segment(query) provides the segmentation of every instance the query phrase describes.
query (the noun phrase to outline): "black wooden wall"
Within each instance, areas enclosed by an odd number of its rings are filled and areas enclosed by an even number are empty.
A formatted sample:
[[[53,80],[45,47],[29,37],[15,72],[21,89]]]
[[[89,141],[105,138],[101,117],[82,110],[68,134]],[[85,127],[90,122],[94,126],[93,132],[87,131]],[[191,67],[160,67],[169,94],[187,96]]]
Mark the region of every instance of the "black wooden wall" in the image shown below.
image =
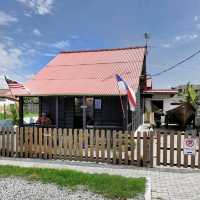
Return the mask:
[[[127,98],[126,96],[122,97],[122,100],[126,118],[124,119],[121,105],[119,96],[97,96],[99,97],[94,97],[94,99],[101,99],[101,109],[95,109],[95,105],[94,108],[94,126],[115,126],[117,127],[126,129],[127,125],[127,124],[132,122],[131,112],[126,109],[128,109],[127,104]],[[58,127],[75,128],[74,125],[74,97],[70,96],[61,96],[59,97],[58,98],[59,106],[58,115],[59,119],[58,120]],[[40,101],[41,105],[41,112],[43,112],[47,113],[50,117],[54,125],[56,122],[56,97],[52,96],[47,96],[49,97],[42,97]],[[136,128],[141,124],[142,120],[142,107],[140,95],[140,91],[138,89],[137,96],[137,106],[136,110],[133,115],[134,127],[137,127]]]
[[[123,116],[121,104],[120,102],[120,98],[115,96],[111,97],[109,96],[106,96],[102,97],[94,97],[97,99],[101,99],[102,105],[102,109],[99,110],[95,109],[94,110],[94,125],[109,126],[116,126],[123,127]]]
[[[59,127],[72,128],[73,128],[74,118],[74,97],[59,97]]]

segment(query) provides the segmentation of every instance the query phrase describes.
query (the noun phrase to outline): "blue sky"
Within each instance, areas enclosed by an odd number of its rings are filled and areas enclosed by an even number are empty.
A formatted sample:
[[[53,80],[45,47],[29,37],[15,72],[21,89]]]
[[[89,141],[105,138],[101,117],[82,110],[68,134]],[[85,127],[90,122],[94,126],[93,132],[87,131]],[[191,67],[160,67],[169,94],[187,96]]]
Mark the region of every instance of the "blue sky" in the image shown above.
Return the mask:
[[[12,78],[23,81],[29,78],[44,66],[57,53],[62,50],[92,49],[122,47],[140,45],[144,45],[144,32],[150,33],[149,52],[147,62],[147,69],[150,74],[158,72],[188,56],[200,49],[200,0],[194,0],[108,0],[33,0],[2,0],[0,3],[0,73]],[[154,87],[159,88],[174,86],[185,83],[189,81],[193,83],[200,83],[200,55],[171,71],[153,79],[153,83]]]

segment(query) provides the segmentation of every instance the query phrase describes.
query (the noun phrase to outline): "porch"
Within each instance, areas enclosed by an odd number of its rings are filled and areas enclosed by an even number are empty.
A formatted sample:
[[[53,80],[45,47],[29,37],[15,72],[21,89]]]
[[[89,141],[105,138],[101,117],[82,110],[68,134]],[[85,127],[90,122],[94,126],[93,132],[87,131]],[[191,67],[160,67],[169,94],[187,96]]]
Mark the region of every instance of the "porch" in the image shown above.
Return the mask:
[[[140,107],[133,113],[130,112],[128,105],[127,96],[122,96],[121,101],[119,96],[42,96],[38,97],[19,97],[19,121],[20,127],[27,126],[33,126],[40,127],[42,126],[36,122],[35,123],[25,124],[24,121],[24,117],[25,107],[33,101],[27,101],[27,99],[35,99],[37,105],[34,105],[34,107],[38,106],[37,112],[39,117],[44,113],[47,115],[51,122],[51,124],[43,126],[42,127],[53,128],[75,128],[73,129],[84,128],[82,129],[91,128],[110,129],[121,130],[136,129],[141,122]]]

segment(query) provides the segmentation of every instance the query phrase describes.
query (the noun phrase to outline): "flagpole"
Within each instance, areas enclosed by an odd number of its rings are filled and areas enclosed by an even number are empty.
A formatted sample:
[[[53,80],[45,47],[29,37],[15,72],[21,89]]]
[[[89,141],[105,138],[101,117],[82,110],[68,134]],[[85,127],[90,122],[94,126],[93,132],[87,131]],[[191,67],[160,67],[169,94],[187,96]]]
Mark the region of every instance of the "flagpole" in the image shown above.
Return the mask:
[[[125,113],[123,105],[122,98],[120,90],[118,83],[117,82],[118,91],[119,93],[121,106],[123,114],[123,118],[125,119]]]

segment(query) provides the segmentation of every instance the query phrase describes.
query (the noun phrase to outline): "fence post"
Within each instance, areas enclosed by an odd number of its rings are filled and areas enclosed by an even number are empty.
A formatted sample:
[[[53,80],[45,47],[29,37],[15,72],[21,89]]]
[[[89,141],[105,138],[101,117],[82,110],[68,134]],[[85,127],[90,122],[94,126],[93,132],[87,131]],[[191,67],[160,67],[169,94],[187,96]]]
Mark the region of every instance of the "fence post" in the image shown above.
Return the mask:
[[[33,154],[32,147],[33,149],[33,137],[34,131],[33,127],[30,127],[29,130],[29,149],[28,147],[29,151],[29,157],[32,158]]]
[[[49,135],[48,140],[49,154],[49,159],[52,159],[52,141],[53,139],[52,130],[50,127],[48,131],[50,131],[48,133]]]
[[[18,127],[17,126],[16,133],[16,155],[14,156],[18,157],[19,155],[19,148],[20,150],[19,143],[20,145],[19,140],[19,132],[20,128]]]
[[[101,161],[104,162],[105,162],[105,132],[103,129],[101,132]]]
[[[141,154],[140,151],[141,153],[140,149],[141,141],[140,135],[140,132],[137,132],[137,165],[140,166],[141,164]]]
[[[164,132],[163,139],[163,163],[165,167],[167,164],[167,150],[168,144],[167,143],[168,133],[166,132]]]
[[[150,140],[149,148],[149,152],[150,156],[149,154],[150,161],[150,165],[151,169],[153,166],[153,160],[154,162],[153,158],[154,159],[153,155],[154,151],[153,152],[154,144],[153,146],[154,142],[154,132],[152,131],[150,131],[150,136],[149,140]]]
[[[116,149],[117,143],[116,139],[117,141],[116,136],[117,132],[115,131],[112,132],[113,139],[113,143],[112,147],[113,153],[113,164],[116,164],[116,158],[117,160],[116,155]]]
[[[146,167],[147,166],[148,156],[148,148],[147,137],[147,133],[145,132],[143,132],[143,166]]]
[[[10,149],[10,128],[6,128],[6,157],[9,157]]]
[[[43,132],[42,128],[39,128],[39,158],[42,158],[43,144],[42,145],[43,141],[42,143],[43,136]]]
[[[131,159],[130,157],[131,161],[131,165],[135,164],[134,163],[135,155],[134,156],[135,151],[135,147],[136,147],[134,136],[135,132],[133,130],[131,133]]]
[[[111,133],[109,129],[106,133],[106,141],[107,139],[106,146],[106,150],[107,154],[105,155],[107,155],[106,160],[107,158],[107,163],[111,163]]]
[[[84,129],[84,142],[85,156],[85,161],[88,161],[88,130],[86,129]]]
[[[122,133],[120,130],[118,133],[118,159],[120,166],[122,163],[122,158],[123,160],[122,155]],[[124,138],[124,135],[123,136]]]
[[[195,168],[195,154],[193,155],[191,155],[191,168]],[[197,137],[196,131],[192,131],[192,137],[195,141],[196,139],[196,135]],[[195,152],[196,154],[196,150],[195,148]]]
[[[188,166],[188,155],[184,155],[184,167],[187,168]],[[185,138],[184,136],[185,139],[188,138],[188,132],[185,132]],[[184,141],[183,140],[183,142],[184,142]]]
[[[174,166],[174,138],[175,136],[173,132],[171,132],[170,135],[170,166]]]
[[[129,159],[128,150],[129,142],[128,138],[129,140],[128,136],[129,137],[127,130],[125,133],[125,145],[124,143],[125,147],[124,149],[125,153],[125,164],[128,165]]]
[[[160,140],[160,133],[161,132],[157,131],[157,153],[156,151],[157,154],[156,163],[159,167],[160,163],[160,143],[161,145]]]
[[[198,135],[198,169],[200,169],[200,132]]]
[[[79,159],[82,160],[83,160],[83,137],[84,133],[82,129],[80,130],[79,131]],[[91,154],[90,155],[91,157]]]

